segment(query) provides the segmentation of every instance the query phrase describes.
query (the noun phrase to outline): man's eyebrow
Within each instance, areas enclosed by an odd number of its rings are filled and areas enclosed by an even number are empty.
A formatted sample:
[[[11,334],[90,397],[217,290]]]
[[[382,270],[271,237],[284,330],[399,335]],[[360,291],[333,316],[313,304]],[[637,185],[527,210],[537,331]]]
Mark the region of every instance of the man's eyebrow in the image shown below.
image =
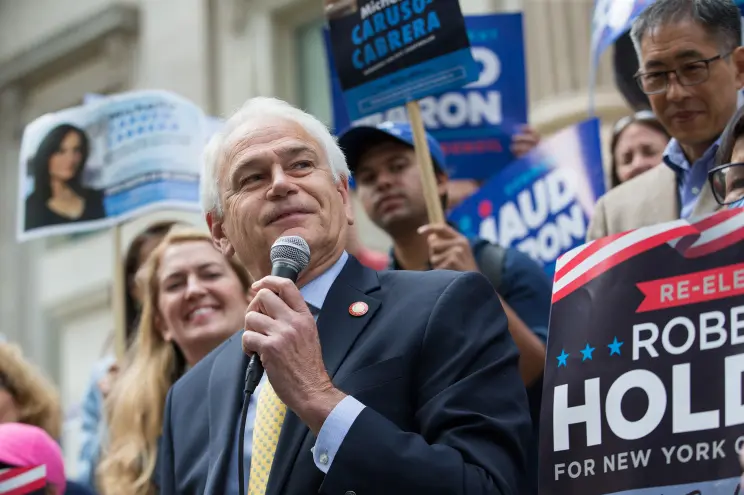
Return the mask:
[[[317,157],[317,153],[314,148],[308,145],[299,143],[294,143],[276,148],[274,151],[283,158],[290,158],[304,154],[310,154],[314,157]],[[262,155],[249,155],[244,158],[241,157],[230,166],[229,173],[229,177],[234,177],[240,170],[251,167],[265,159]]]
[[[292,144],[280,147],[275,152],[280,155],[292,156],[296,156],[304,153],[308,153],[316,155],[316,151],[312,147],[305,144]]]
[[[675,59],[677,60],[694,58],[699,59],[703,59],[707,58],[700,52],[694,49],[686,49],[675,54]]]
[[[687,49],[682,51],[675,53],[674,60],[679,61],[683,61],[693,59],[701,60],[705,58],[703,54],[698,51],[694,49]],[[667,64],[658,60],[651,60],[644,63],[644,67],[647,69],[651,69],[666,68]]]

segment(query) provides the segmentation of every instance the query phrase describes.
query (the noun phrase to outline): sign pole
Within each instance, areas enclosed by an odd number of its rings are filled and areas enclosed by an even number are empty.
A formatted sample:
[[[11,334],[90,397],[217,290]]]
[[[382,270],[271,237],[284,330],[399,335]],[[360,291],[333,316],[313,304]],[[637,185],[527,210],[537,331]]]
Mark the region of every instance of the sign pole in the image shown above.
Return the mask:
[[[121,246],[121,225],[115,225],[112,232],[113,254],[113,279],[112,302],[114,322],[114,336],[115,354],[118,362],[121,363],[126,351],[126,314],[125,301],[127,286],[125,279],[124,268]]]
[[[429,222],[433,224],[443,224],[445,219],[440,197],[438,193],[435,173],[428,144],[426,137],[426,132],[421,115],[418,101],[411,101],[406,103],[407,111],[414,136],[414,147],[418,164],[420,169]]]

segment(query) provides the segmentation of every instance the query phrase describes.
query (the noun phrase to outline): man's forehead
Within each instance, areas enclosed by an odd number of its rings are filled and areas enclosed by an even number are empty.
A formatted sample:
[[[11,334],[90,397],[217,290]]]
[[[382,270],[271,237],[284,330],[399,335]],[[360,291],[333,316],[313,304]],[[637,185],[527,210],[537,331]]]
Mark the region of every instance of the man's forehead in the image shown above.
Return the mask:
[[[278,141],[296,140],[317,146],[315,139],[298,123],[291,120],[274,117],[270,117],[263,120],[253,119],[243,124],[235,129],[228,140],[235,147],[240,147],[244,148],[256,145],[272,143]]]
[[[414,151],[411,147],[403,143],[391,139],[378,143],[374,144],[368,147],[361,153],[359,161],[359,166],[367,165],[375,163],[388,161],[407,154],[409,152]]]
[[[716,41],[697,23],[690,20],[681,20],[670,23],[663,23],[649,28],[643,36],[641,44],[641,53],[644,64],[654,65],[668,62],[683,61],[689,59],[706,57],[706,53],[716,48]]]
[[[294,155],[304,152],[312,153],[318,156],[323,156],[322,148],[316,140],[298,123],[292,121],[280,119],[272,119],[265,121],[251,121],[237,128],[227,140],[223,164],[223,168],[238,161],[244,161],[250,159],[251,155],[260,155],[268,151],[281,155]]]

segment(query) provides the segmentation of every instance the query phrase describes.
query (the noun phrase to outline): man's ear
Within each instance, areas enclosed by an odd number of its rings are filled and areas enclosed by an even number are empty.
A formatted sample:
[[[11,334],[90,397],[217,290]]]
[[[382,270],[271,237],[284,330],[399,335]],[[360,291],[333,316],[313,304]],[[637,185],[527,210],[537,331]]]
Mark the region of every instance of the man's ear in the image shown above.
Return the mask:
[[[447,193],[448,176],[440,170],[435,170],[435,175],[437,186],[438,195],[441,196]]]
[[[352,202],[351,193],[349,189],[349,181],[347,177],[341,176],[336,182],[336,186],[337,190],[341,196],[348,225],[354,225],[354,215]]]
[[[213,212],[206,213],[206,221],[211,234],[214,246],[227,258],[232,258],[235,253],[234,249],[226,235],[223,228],[223,218]]]
[[[737,89],[741,90],[744,86],[744,47],[739,47],[735,48],[731,55],[731,59],[734,64],[737,71]]]

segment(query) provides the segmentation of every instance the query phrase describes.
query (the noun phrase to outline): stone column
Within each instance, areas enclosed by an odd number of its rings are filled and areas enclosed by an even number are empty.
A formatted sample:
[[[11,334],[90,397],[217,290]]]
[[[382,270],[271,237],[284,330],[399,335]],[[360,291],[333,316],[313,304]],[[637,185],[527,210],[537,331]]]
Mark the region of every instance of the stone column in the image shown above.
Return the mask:
[[[49,350],[54,348],[53,336],[47,334],[44,314],[38,300],[38,281],[37,265],[44,248],[44,240],[30,241],[20,245],[16,240],[18,213],[19,178],[18,173],[19,153],[23,128],[23,93],[17,85],[0,89],[0,207],[4,213],[0,218],[0,330],[9,340],[20,344],[29,358],[49,373],[56,369],[56,359]]]

